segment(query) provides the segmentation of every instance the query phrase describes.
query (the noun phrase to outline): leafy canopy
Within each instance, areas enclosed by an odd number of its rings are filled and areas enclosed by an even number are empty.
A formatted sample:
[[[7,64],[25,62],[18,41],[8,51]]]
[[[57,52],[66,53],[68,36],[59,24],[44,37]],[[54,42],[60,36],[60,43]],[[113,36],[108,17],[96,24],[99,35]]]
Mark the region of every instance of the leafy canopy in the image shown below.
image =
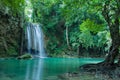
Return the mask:
[[[88,19],[84,21],[83,22],[80,26],[80,30],[83,32],[87,30],[91,32],[96,33],[100,31],[103,31],[104,30],[104,26],[102,24],[98,24],[93,21],[89,19]]]
[[[24,12],[25,4],[25,0],[0,0],[1,5],[6,7],[7,10],[10,10],[8,12],[12,10],[15,16],[17,14],[15,13],[22,14]]]

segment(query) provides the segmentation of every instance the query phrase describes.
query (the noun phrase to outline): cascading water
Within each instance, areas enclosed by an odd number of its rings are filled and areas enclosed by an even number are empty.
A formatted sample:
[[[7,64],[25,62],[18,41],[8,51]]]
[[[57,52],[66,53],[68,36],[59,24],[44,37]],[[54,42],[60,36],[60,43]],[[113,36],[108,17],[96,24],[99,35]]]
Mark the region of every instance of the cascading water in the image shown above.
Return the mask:
[[[29,23],[26,29],[26,35],[27,43],[27,47],[28,53],[30,53],[39,54],[36,56],[43,57],[47,57],[45,55],[44,44],[43,33],[41,28],[39,24],[33,23]]]
[[[30,72],[31,66],[28,62],[28,65],[26,71],[26,75],[25,80],[42,80],[43,65],[43,62],[41,58],[42,58],[46,57],[44,48],[44,44],[43,33],[40,25],[35,23],[28,23],[26,28],[26,32],[27,46],[27,52],[33,54],[38,56],[36,57],[41,57],[37,59],[39,60],[35,60],[35,64],[34,65],[32,64],[33,65],[32,68],[32,72]]]

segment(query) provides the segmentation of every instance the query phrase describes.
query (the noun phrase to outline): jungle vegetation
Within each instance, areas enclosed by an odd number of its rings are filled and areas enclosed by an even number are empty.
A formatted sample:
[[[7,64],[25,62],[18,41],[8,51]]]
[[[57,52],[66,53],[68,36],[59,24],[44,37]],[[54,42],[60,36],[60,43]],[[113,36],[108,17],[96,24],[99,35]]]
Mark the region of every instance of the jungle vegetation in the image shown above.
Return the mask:
[[[120,0],[13,0],[0,0],[0,52],[1,50],[0,55],[4,56],[5,55],[19,55],[23,54],[24,50],[24,32],[26,25],[25,27],[26,22],[32,22],[41,24],[44,32],[45,44],[46,51],[49,57],[66,57],[66,55],[78,57],[84,56],[87,57],[91,56],[94,57],[99,57],[107,54],[107,56],[104,62],[102,62],[106,65],[107,64],[113,64],[117,56],[118,58],[118,63],[120,63],[119,54],[120,36],[119,32],[120,14]]]

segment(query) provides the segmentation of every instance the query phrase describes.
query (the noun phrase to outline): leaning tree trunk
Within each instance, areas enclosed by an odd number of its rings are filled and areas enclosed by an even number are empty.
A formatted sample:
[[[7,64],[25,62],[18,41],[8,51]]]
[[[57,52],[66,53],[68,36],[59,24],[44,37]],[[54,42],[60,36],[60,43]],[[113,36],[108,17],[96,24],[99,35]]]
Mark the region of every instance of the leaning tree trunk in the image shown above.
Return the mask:
[[[110,48],[109,53],[105,60],[105,62],[107,62],[109,64],[113,64],[115,59],[119,52],[119,48],[118,50],[119,46],[119,21],[117,18],[114,23],[115,24],[113,24],[110,26],[109,26],[111,38],[112,40],[112,44]]]
[[[105,5],[104,6],[103,12],[102,12],[105,19],[108,24],[109,28],[112,41],[112,44],[109,50],[108,56],[106,58],[102,63],[105,65],[110,65],[114,64],[114,61],[119,52],[119,48],[118,50],[119,46],[119,39],[120,41],[119,36],[119,21],[118,14],[119,16],[118,12],[115,11],[115,15],[116,17],[111,18],[110,11],[110,1],[106,1]]]

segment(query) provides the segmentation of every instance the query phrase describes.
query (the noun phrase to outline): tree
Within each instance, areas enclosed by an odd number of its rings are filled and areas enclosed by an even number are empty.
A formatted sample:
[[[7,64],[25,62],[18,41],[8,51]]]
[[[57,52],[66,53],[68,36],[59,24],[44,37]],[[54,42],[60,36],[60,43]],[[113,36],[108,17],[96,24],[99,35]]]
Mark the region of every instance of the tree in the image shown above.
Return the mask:
[[[90,19],[90,21],[94,20],[96,24],[104,24],[104,26],[109,27],[109,29],[112,41],[112,44],[109,50],[108,56],[107,57],[103,63],[107,64],[113,64],[115,59],[119,52],[118,53],[119,43],[119,20],[120,14],[119,16],[120,8],[120,1],[118,0],[98,0],[86,0],[88,1],[82,0],[49,0],[43,1],[45,0],[38,1],[40,0],[33,1],[31,0],[33,4],[33,18],[35,22],[40,22],[46,27],[43,27],[44,31],[50,33],[51,33],[51,35],[47,34],[47,35],[51,36],[52,34],[52,38],[48,40],[52,40],[53,36],[55,36],[54,38],[55,42],[54,48],[56,48],[55,46],[58,46],[58,42],[60,45],[60,39],[63,39],[62,42],[65,42],[65,38],[61,37],[63,38],[56,37],[60,34],[57,35],[58,31],[59,32],[63,34],[60,36],[65,36],[65,30],[66,32],[66,40],[68,44],[68,46],[71,46],[72,43],[69,41],[73,38],[71,34],[76,30],[83,21],[83,20]],[[97,30],[100,25],[95,29],[93,26],[93,28],[89,28],[90,32],[93,30]],[[81,34],[78,32],[76,32],[76,34]],[[57,29],[61,29],[63,31],[61,31]],[[90,22],[91,24],[93,23],[91,22]],[[73,40],[76,41],[78,41],[77,40]],[[78,47],[78,42],[77,45]],[[62,27],[61,25],[62,23]],[[77,37],[75,38],[77,39]]]
[[[75,9],[73,8],[77,8],[74,10],[77,10],[77,12],[81,11],[79,10],[85,7],[89,10],[86,11],[89,13],[97,14],[104,19],[106,26],[107,28],[107,26],[109,27],[110,35],[112,40],[112,44],[109,50],[108,56],[105,59],[102,63],[105,65],[106,65],[110,64],[108,65],[114,64],[115,59],[118,55],[119,53],[120,37],[119,39],[120,35],[119,33],[120,13],[120,0],[90,0],[88,1],[78,0],[76,4],[76,1],[74,1],[70,0],[72,1],[72,4],[71,4],[67,7],[70,8],[70,6],[72,6],[72,7],[71,10],[68,9],[64,10],[69,12],[66,12],[69,14],[65,16],[67,17],[66,19],[70,20],[69,17],[70,19],[71,15],[73,15],[72,9],[73,10]],[[65,1],[67,4],[71,1],[67,2],[69,1]],[[117,62],[120,63],[120,60]],[[71,5],[75,5],[76,6],[74,6]]]
[[[118,56],[119,52],[120,40],[119,27],[120,25],[119,24],[120,20],[119,22],[120,16],[120,0],[113,0],[109,1],[111,0],[106,0],[103,6],[102,14],[109,27],[111,37],[112,41],[112,44],[109,51],[108,55],[105,60],[104,62],[105,66],[107,64],[111,64],[109,65],[114,64],[114,63],[116,56]]]

